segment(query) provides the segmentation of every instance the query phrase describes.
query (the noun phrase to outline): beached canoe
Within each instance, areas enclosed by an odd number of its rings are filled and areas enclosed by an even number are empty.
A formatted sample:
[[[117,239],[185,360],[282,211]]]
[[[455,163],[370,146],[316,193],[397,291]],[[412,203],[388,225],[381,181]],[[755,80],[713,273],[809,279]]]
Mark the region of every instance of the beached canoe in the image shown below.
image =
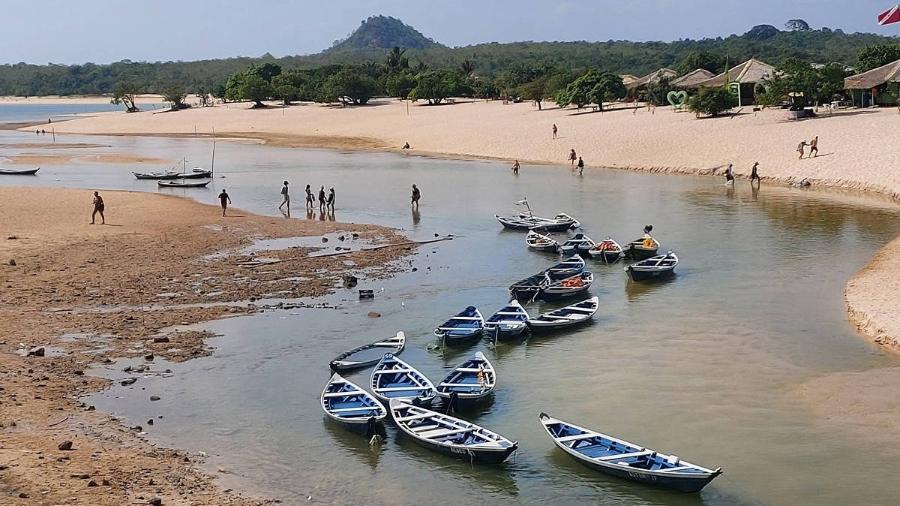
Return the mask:
[[[597,311],[599,306],[599,297],[593,297],[583,301],[558,309],[544,313],[536,317],[530,318],[528,324],[532,331],[550,331],[573,326],[588,322],[594,315]]]
[[[493,314],[486,320],[484,325],[487,336],[496,342],[506,340],[514,339],[520,337],[527,332],[528,328],[527,323],[530,316],[517,300],[512,300],[505,306]]]
[[[445,401],[458,407],[462,404],[470,404],[486,398],[491,395],[496,385],[496,373],[494,367],[486,358],[481,351],[475,353],[473,357],[467,360],[455,368],[437,384],[437,394]]]
[[[385,407],[373,396],[355,384],[334,373],[325,387],[321,395],[321,405],[327,416],[344,427],[358,433],[363,433],[370,437],[379,431],[377,425],[382,424],[387,414]]]
[[[677,456],[663,454],[638,445],[556,419],[545,413],[540,413],[540,422],[557,446],[579,462],[592,469],[614,476],[634,481],[673,489],[685,492],[698,492],[722,472],[721,467],[713,470],[683,461]]]
[[[442,324],[434,330],[434,334],[438,337],[442,338],[444,344],[451,345],[462,344],[472,342],[481,338],[484,328],[484,318],[477,308],[473,306],[468,306],[462,311]]]
[[[423,374],[402,360],[389,353],[384,355],[382,359],[375,367],[371,376],[370,383],[373,395],[386,404],[392,399],[399,399],[423,405],[430,405],[436,396],[436,392],[432,382]]]
[[[41,168],[29,169],[12,169],[0,168],[0,175],[35,175]]]
[[[675,267],[677,266],[679,261],[674,252],[670,251],[664,255],[660,255],[644,260],[635,263],[625,267],[625,271],[633,281],[645,281],[663,278],[673,275]]]
[[[403,433],[424,447],[455,458],[475,463],[494,464],[503,462],[518,448],[518,444],[498,434],[470,422],[442,414],[395,399],[392,399],[389,406],[394,421]]]
[[[339,355],[329,363],[331,369],[336,372],[340,372],[368,367],[378,363],[386,353],[390,353],[394,355],[399,355],[403,350],[405,346],[405,333],[401,331],[394,336],[390,338],[363,345],[343,353]]]

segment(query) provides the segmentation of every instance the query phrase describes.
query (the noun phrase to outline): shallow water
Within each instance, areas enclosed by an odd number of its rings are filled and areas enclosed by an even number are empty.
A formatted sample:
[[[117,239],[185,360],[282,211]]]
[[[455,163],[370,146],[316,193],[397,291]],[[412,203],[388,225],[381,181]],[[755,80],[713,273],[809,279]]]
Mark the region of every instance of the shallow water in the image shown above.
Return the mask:
[[[50,104],[0,103],[0,123],[45,122],[49,119],[56,120],[63,119],[68,116],[79,114],[102,112],[119,111],[123,110],[123,106],[100,101],[96,103]],[[162,109],[166,104],[158,103],[138,105],[142,110]],[[42,127],[49,131],[49,127]]]
[[[210,454],[209,467],[228,469],[224,481],[294,502],[374,504],[517,504],[598,502],[604,504],[892,504],[900,465],[896,451],[822,425],[791,392],[793,387],[820,374],[882,367],[898,363],[855,335],[847,319],[841,294],[846,280],[900,230],[897,209],[872,199],[766,186],[754,193],[743,180],[731,191],[717,179],[650,175],[592,169],[580,178],[561,168],[527,166],[514,178],[505,164],[440,160],[408,156],[263,147],[254,144],[219,142],[216,155],[217,177],[207,190],[165,190],[212,203],[220,188],[227,187],[236,207],[277,216],[281,180],[291,181],[295,206],[303,204],[303,183],[337,187],[337,220],[395,225],[419,240],[450,232],[459,238],[420,248],[407,272],[384,282],[362,279],[358,288],[375,288],[375,301],[358,302],[355,290],[340,290],[326,300],[339,304],[340,310],[293,309],[219,321],[203,326],[219,333],[213,356],[173,365],[174,378],[143,378],[134,387],[116,387],[87,399],[101,409],[121,414],[133,425],[164,414],[149,431],[153,440]],[[402,357],[435,380],[469,354],[482,349],[499,372],[495,400],[470,416],[474,421],[520,442],[520,452],[505,466],[475,467],[431,453],[390,432],[380,449],[326,422],[317,398],[329,376],[327,362],[341,351],[396,333],[405,330],[409,345]],[[506,303],[506,286],[547,266],[553,258],[525,250],[523,233],[503,231],[492,215],[510,213],[524,194],[544,216],[564,210],[580,219],[588,236],[626,241],[640,235],[643,224],[651,223],[664,249],[675,249],[681,260],[675,279],[647,286],[628,283],[620,265],[593,265],[601,308],[593,324],[569,333],[490,348],[483,342],[464,349],[431,352],[433,327],[471,303],[488,314]],[[536,419],[540,411],[726,472],[698,495],[682,495],[605,477],[579,466],[554,447]],[[0,183],[157,191],[153,182],[136,182],[125,165],[75,164],[45,167],[37,177]],[[210,142],[204,139],[104,138],[101,142],[144,155],[187,156],[189,165],[208,165]],[[424,201],[416,214],[407,205],[412,182],[421,187]],[[107,197],[108,218],[115,221],[115,198]],[[366,386],[368,371],[348,377]],[[65,142],[96,142],[96,138],[66,137]],[[533,313],[555,306],[538,303],[527,307]],[[123,376],[118,366],[105,372],[113,377]]]

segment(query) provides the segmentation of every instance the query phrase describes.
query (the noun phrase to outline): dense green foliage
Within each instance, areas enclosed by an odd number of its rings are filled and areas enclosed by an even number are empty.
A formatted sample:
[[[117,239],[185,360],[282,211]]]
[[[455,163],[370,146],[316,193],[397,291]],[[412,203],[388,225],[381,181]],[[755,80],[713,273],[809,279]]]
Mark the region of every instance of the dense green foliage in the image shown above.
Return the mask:
[[[598,108],[603,111],[603,103],[626,97],[626,89],[620,76],[604,71],[590,70],[567,85],[565,89],[558,92],[555,99],[559,106],[564,107],[572,104],[579,108],[583,107],[589,104],[597,104]]]
[[[424,36],[397,20],[377,17],[368,20],[348,39],[321,53],[307,56],[240,58],[186,62],[138,62],[124,61],[106,65],[34,65],[22,63],[0,66],[0,95],[111,94],[116,83],[127,81],[138,83],[144,92],[159,93],[168,85],[178,85],[186,92],[195,93],[202,90],[225,96],[223,86],[229,78],[252,64],[262,68],[269,64],[285,70],[301,70],[315,73],[314,69],[327,68],[326,77],[334,72],[334,65],[357,65],[385,61],[385,51],[396,45],[398,52],[387,65],[395,71],[408,69],[413,77],[426,69],[454,69],[479,82],[472,82],[472,94],[479,95],[496,88],[503,97],[516,93],[519,86],[534,80],[534,75],[523,80],[517,71],[507,74],[515,66],[528,69],[565,69],[579,74],[589,69],[599,69],[619,74],[643,75],[662,67],[672,67],[684,72],[700,66],[718,74],[728,64],[733,65],[752,57],[777,65],[792,57],[818,63],[838,62],[869,69],[896,52],[900,39],[869,34],[848,34],[832,29],[781,31],[767,24],[755,27],[743,35],[697,40],[680,40],[668,43],[615,41],[599,42],[546,42],[490,43],[454,48],[421,42]],[[395,78],[392,87],[398,97],[408,84],[409,76]],[[263,79],[281,90],[275,94],[281,99],[288,88],[280,88],[285,82],[272,83],[273,75],[260,75]],[[866,46],[893,46],[893,50],[877,49],[856,57]],[[386,81],[379,81],[381,89],[388,89]],[[301,88],[300,97],[312,98]]]
[[[859,70],[864,71],[879,67],[900,59],[900,43],[896,44],[889,44],[869,46],[860,50],[858,57],[859,61]]]
[[[765,82],[764,87],[765,91],[757,96],[758,101],[763,105],[776,105],[791,97],[793,103],[799,106],[816,105],[831,101],[835,96],[842,92],[844,79],[849,74],[842,65],[835,63],[816,67],[802,60],[791,58],[778,65],[776,74]]]
[[[737,106],[738,101],[737,96],[730,91],[724,88],[716,87],[718,88],[704,88],[694,95],[688,101],[688,109],[699,115],[705,115],[714,117]]]
[[[113,95],[111,101],[112,104],[125,106],[127,112],[136,112],[140,110],[136,105],[135,100],[135,96],[140,93],[140,87],[135,83],[131,81],[119,81],[113,88]]]

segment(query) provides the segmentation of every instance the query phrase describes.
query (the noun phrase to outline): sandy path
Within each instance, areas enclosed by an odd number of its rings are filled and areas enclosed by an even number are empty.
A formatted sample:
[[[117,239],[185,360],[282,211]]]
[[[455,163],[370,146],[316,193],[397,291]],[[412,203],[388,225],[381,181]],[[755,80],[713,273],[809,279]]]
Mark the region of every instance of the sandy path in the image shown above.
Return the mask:
[[[0,503],[101,505],[146,504],[151,497],[161,497],[164,504],[213,506],[269,503],[221,491],[211,477],[192,466],[200,457],[151,446],[139,433],[153,427],[129,428],[77,401],[79,395],[106,387],[109,382],[83,374],[93,364],[120,357],[142,357],[147,368],[154,370],[154,356],[178,361],[208,354],[203,332],[171,332],[154,341],[161,328],[257,311],[254,305],[172,308],[165,306],[182,303],[247,301],[275,295],[286,298],[321,295],[329,292],[347,268],[343,260],[353,260],[355,274],[372,267],[371,277],[388,274],[385,263],[411,251],[409,246],[328,258],[307,258],[307,247],[259,253],[281,261],[260,269],[240,267],[237,262],[247,257],[234,251],[256,238],[314,236],[337,231],[357,232],[364,239],[380,242],[400,242],[405,240],[387,228],[312,220],[291,220],[258,216],[235,209],[224,219],[218,208],[175,197],[144,193],[104,192],[108,225],[90,225],[91,193],[84,190],[0,188],[0,288]],[[48,345],[65,351],[65,356],[23,356],[16,352]],[[64,342],[59,336],[69,333],[87,333],[87,338]],[[134,388],[140,388],[142,373],[120,373],[137,381]],[[63,441],[73,441],[72,451],[57,448]],[[137,309],[152,304],[160,307],[144,311]],[[212,259],[202,258],[213,253],[222,254]]]

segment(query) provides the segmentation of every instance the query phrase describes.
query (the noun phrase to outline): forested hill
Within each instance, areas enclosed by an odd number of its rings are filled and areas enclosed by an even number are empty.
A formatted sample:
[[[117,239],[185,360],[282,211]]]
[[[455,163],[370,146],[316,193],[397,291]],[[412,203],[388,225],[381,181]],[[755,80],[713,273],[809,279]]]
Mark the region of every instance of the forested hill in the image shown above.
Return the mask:
[[[365,22],[345,40],[318,54],[277,58],[267,55],[256,58],[238,58],[184,62],[137,62],[125,61],[103,65],[35,65],[22,63],[0,66],[0,95],[109,94],[116,83],[125,80],[139,83],[147,92],[157,92],[166,87],[178,87],[187,92],[207,91],[223,86],[228,77],[254,63],[276,63],[285,69],[318,67],[335,64],[385,63],[386,47],[407,41],[406,54],[412,67],[422,64],[432,68],[458,68],[466,59],[473,64],[475,74],[489,77],[514,64],[545,65],[576,70],[595,68],[622,74],[642,75],[661,67],[690,67],[704,63],[691,60],[691,54],[715,55],[715,60],[706,64],[718,70],[727,62],[733,65],[754,56],[773,65],[791,57],[819,63],[838,62],[854,67],[859,49],[871,45],[900,43],[900,38],[858,33],[850,34],[826,28],[815,30],[803,28],[786,31],[767,25],[754,27],[744,34],[722,38],[665,42],[541,42],[487,43],[463,47],[449,48],[432,41],[399,20],[378,16]]]

